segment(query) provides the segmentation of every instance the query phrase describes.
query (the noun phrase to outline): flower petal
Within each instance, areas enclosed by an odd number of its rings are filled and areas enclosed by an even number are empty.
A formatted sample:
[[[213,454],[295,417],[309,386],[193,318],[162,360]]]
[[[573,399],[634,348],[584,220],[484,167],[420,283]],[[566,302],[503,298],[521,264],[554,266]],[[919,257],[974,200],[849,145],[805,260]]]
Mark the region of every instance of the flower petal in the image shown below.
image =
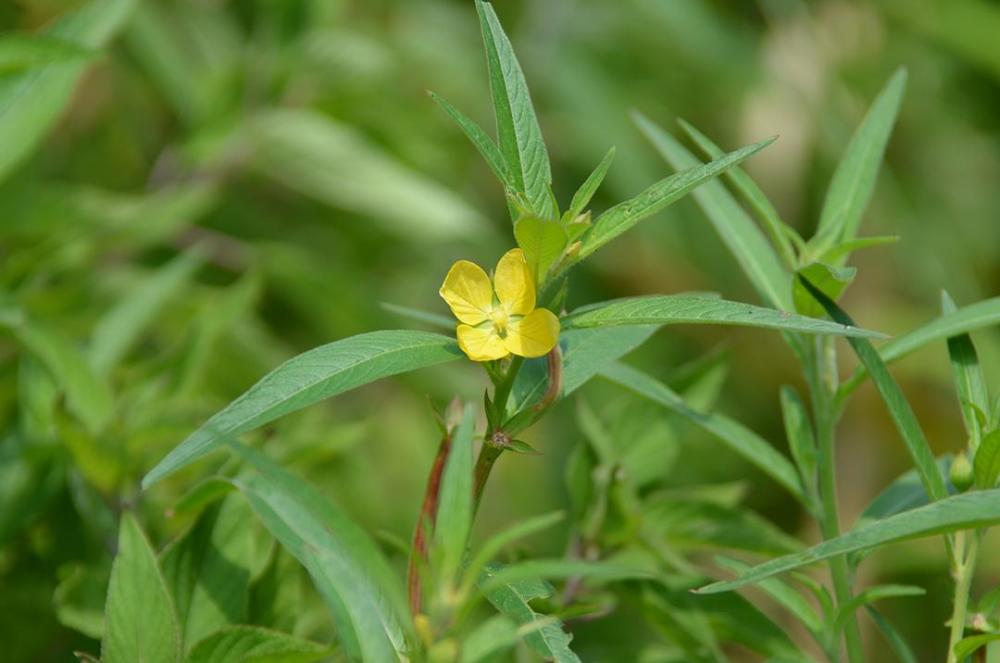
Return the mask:
[[[482,268],[468,260],[459,260],[452,265],[440,289],[439,293],[449,306],[456,318],[463,323],[470,325],[476,325],[486,321],[493,304],[493,290],[488,276]]]
[[[517,315],[528,315],[535,307],[535,286],[532,274],[521,249],[512,249],[503,256],[498,263],[494,276],[494,287],[499,301],[506,306],[510,314]]]
[[[536,309],[521,319],[512,321],[508,326],[504,344],[507,350],[514,354],[525,357],[537,357],[547,354],[555,345],[558,340],[560,326],[559,319],[550,311],[546,309]]]
[[[492,327],[484,329],[462,324],[457,327],[456,333],[459,346],[471,360],[479,362],[499,359],[507,356],[509,352],[503,341]]]

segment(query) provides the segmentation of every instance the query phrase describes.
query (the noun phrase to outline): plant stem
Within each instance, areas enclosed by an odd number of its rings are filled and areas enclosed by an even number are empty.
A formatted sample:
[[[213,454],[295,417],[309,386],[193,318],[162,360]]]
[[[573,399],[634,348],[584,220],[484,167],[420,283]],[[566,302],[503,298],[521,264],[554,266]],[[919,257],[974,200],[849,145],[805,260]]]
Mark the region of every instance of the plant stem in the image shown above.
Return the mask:
[[[422,612],[421,566],[427,562],[428,538],[435,525],[443,469],[451,448],[451,431],[447,431],[443,436],[429,475],[422,506],[413,535],[407,573],[407,584],[409,604],[413,617]]]
[[[823,537],[827,540],[834,538],[840,534],[835,467],[835,428],[837,417],[833,396],[836,392],[836,370],[831,353],[831,339],[822,338],[817,340],[811,351],[812,364],[806,371],[812,398],[816,431],[818,487],[822,507],[820,525]],[[837,604],[842,605],[850,601],[853,597],[847,560],[845,556],[837,556],[828,560]],[[862,663],[864,656],[858,625],[853,613],[846,620],[844,632],[848,660],[852,663]]]
[[[974,574],[978,549],[979,536],[977,532],[959,532],[955,538],[955,556],[956,562],[953,570],[956,582],[947,658],[947,663],[958,663],[954,650],[957,643],[963,638],[971,584]]]

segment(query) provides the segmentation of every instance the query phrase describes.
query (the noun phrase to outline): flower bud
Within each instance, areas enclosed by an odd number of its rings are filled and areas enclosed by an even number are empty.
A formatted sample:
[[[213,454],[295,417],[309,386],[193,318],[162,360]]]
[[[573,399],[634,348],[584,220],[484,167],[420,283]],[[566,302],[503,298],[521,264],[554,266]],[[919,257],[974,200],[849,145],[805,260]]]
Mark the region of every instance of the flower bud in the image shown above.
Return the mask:
[[[972,486],[974,480],[973,467],[963,450],[954,460],[951,465],[949,477],[951,482],[959,492],[964,492]]]

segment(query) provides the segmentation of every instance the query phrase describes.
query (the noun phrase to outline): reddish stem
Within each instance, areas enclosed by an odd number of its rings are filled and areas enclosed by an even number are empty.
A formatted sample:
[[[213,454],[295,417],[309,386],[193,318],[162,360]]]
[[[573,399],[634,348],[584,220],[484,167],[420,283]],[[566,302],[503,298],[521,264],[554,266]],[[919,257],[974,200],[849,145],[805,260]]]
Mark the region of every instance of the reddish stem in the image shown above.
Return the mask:
[[[422,610],[421,566],[427,562],[428,538],[433,529],[435,523],[443,470],[451,447],[451,431],[443,436],[429,475],[424,499],[413,536],[408,567],[408,594],[411,614],[417,616]]]

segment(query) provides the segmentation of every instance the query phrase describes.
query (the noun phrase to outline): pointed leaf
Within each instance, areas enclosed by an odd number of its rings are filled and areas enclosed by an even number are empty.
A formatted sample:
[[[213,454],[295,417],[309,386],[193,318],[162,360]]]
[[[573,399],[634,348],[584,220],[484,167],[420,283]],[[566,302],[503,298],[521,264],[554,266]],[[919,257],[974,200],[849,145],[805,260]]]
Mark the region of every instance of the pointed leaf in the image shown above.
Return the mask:
[[[330,655],[330,647],[295,637],[291,635],[255,626],[237,625],[219,630],[199,642],[190,653],[185,663],[310,663],[327,659]]]
[[[271,533],[309,572],[317,589],[326,601],[337,627],[339,643],[350,658],[375,661],[405,660],[411,637],[402,586],[379,550],[364,531],[303,480],[278,466],[256,451],[237,443],[228,446],[253,468],[256,472],[231,480],[247,499],[260,520]]]
[[[127,512],[122,516],[118,550],[112,568],[105,615],[105,631],[102,646],[102,662],[107,663],[180,663],[182,656],[180,633],[170,596],[158,566],[154,551],[131,513]]]
[[[819,221],[816,234],[809,243],[810,256],[818,256],[837,244],[854,239],[856,235],[864,212],[873,193],[879,168],[901,104],[906,85],[907,73],[901,68],[892,77],[880,93],[851,139],[831,180]]]
[[[700,589],[699,593],[714,593],[727,591],[836,556],[900,541],[989,526],[1000,521],[1000,490],[995,489],[952,496],[919,508],[859,527],[815,546],[803,552],[784,556],[753,567],[733,580],[714,583]]]
[[[1000,429],[996,429],[984,437],[974,457],[974,474],[977,487],[987,489],[995,487],[1000,476]]]
[[[432,98],[459,126],[478,151],[504,187],[512,192],[519,190],[512,179],[503,156],[493,141],[480,126],[463,114],[443,98],[434,93],[430,92]]]
[[[780,399],[786,435],[791,453],[799,472],[809,500],[816,511],[819,507],[818,496],[817,453],[816,444],[807,411],[798,394],[792,387],[786,385],[781,388]]]
[[[599,216],[590,230],[583,238],[579,258],[583,259],[618,236],[630,229],[642,220],[662,210],[700,185],[739,163],[770,144],[775,139],[770,139],[737,150],[707,164],[693,166],[661,180],[636,196],[609,209]]]
[[[550,196],[551,178],[549,159],[524,76],[510,43],[490,3],[476,0],[476,5],[487,55],[491,91],[496,119],[499,146],[517,191],[523,193],[535,214],[547,218],[553,215]]]
[[[833,619],[833,631],[836,633],[840,631],[858,608],[886,598],[917,596],[926,594],[926,590],[920,587],[909,585],[879,585],[867,588],[848,601],[838,606]]]
[[[211,419],[166,456],[142,481],[145,488],[216,449],[224,438],[236,436],[319,401],[382,378],[458,359],[462,355],[453,339],[435,333],[397,330],[365,333],[321,346],[289,360],[270,373]]]
[[[571,203],[563,218],[564,223],[572,222],[576,217],[585,211],[596,191],[600,187],[613,160],[616,152],[615,147],[611,147],[594,170],[588,177],[573,196]]]
[[[709,182],[694,192],[694,197],[722,240],[765,302],[777,308],[788,310],[792,309],[790,276],[762,232],[731,194],[718,182]],[[633,119],[660,155],[676,169],[706,168],[696,158],[673,137],[643,115],[635,113]],[[719,163],[718,159],[710,163]]]
[[[9,74],[23,70],[55,63],[64,63],[72,61],[84,61],[94,56],[95,52],[72,41],[51,36],[41,35],[7,34],[0,37],[0,74]]]
[[[549,269],[561,256],[568,240],[566,231],[557,221],[545,220],[535,216],[528,216],[518,220],[514,227],[514,235],[533,274],[536,284],[540,285],[544,283]]]
[[[719,299],[688,295],[653,295],[620,299],[587,306],[576,310],[563,320],[563,329],[568,329],[625,325],[674,324],[684,323],[695,324],[713,324],[758,327],[814,334],[830,334],[851,337],[876,337],[880,334],[862,329],[852,324],[841,324],[762,307]]]
[[[968,333],[948,338],[948,349],[964,424],[970,439],[970,448],[974,453],[979,445],[983,431],[979,416],[990,411],[990,406],[986,383],[974,344]],[[957,308],[948,294],[942,290],[942,315],[954,314]]]
[[[466,405],[460,422],[454,433],[441,481],[440,494],[434,531],[435,543],[435,553],[439,560],[439,582],[441,586],[448,586],[455,582],[467,547],[473,516],[473,461],[475,412],[471,405]]]
[[[990,644],[991,642],[1000,641],[1000,633],[990,633],[967,637],[955,644],[954,651],[954,660],[959,661],[964,661],[979,649]]]

